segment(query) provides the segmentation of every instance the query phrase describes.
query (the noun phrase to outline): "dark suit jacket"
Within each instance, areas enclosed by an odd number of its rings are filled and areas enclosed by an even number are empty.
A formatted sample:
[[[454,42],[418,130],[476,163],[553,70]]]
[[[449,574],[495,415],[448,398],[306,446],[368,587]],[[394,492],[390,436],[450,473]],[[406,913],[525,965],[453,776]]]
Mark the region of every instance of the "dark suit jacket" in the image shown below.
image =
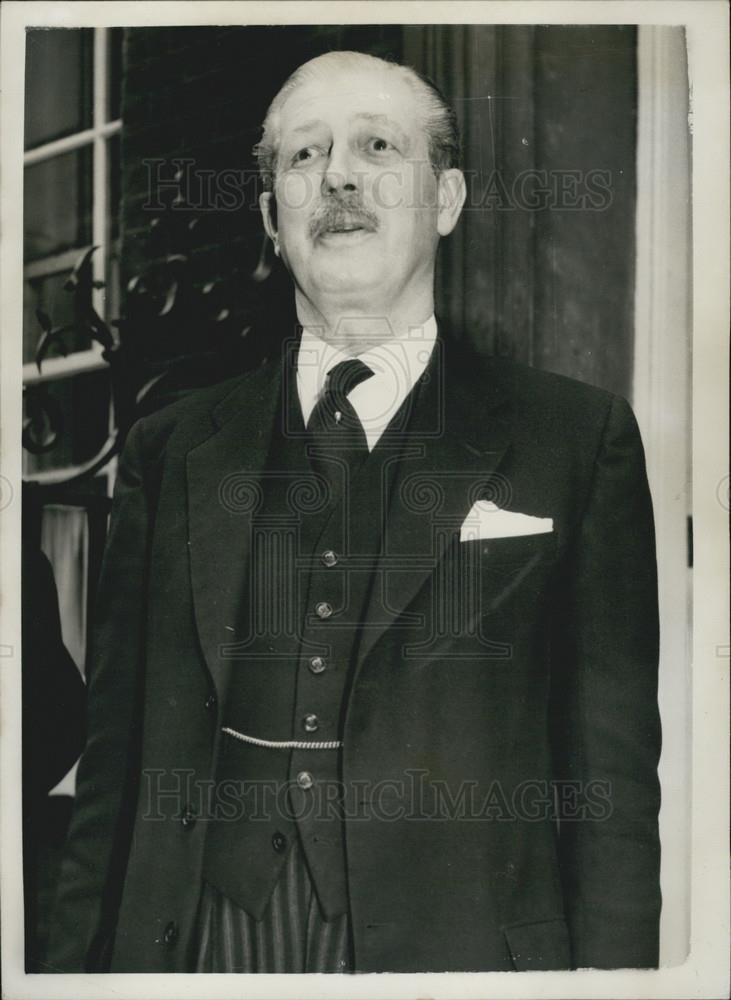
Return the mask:
[[[639,434],[628,403],[602,390],[504,361],[478,361],[450,348],[429,368],[432,407],[417,408],[385,536],[383,566],[367,613],[344,725],[343,780],[358,789],[371,819],[345,822],[356,970],[414,971],[653,966],[657,961],[659,912],[658,761],[660,738],[656,696],[658,637],[653,521]],[[89,692],[88,743],[79,768],[76,807],[61,881],[50,960],[59,970],[184,971],[189,968],[207,825],[184,820],[185,782],[211,779],[221,738],[219,713],[231,668],[224,652],[239,614],[248,549],[247,502],[231,492],[239,473],[256,474],[265,461],[281,387],[280,364],[268,365],[168,407],[134,425],[119,467],[114,512],[98,601],[98,618]],[[460,526],[475,500],[483,498],[511,511],[552,520],[551,532],[459,542]]]

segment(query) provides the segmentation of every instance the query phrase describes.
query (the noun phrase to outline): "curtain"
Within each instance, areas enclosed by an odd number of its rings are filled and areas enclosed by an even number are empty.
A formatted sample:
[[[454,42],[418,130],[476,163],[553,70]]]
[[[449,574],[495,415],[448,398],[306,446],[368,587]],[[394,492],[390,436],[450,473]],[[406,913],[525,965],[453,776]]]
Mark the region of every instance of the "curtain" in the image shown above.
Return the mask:
[[[633,333],[636,124],[636,30],[630,26],[404,25],[403,60],[433,79],[456,110],[462,130],[468,197],[461,222],[441,246],[436,288],[438,311],[453,333],[483,353],[498,354],[581,379],[629,396],[631,390]]]
[[[66,506],[46,506],[43,511],[41,527],[41,548],[52,564],[58,595],[63,642],[80,671],[84,672],[86,645],[88,538],[86,511],[82,508]]]

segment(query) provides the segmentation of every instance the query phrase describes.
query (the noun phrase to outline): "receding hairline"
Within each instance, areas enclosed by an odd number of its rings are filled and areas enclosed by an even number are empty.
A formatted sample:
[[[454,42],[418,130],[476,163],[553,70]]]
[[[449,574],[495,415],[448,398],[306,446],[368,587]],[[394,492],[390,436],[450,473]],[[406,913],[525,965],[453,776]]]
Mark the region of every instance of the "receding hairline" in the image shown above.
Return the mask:
[[[267,111],[263,124],[266,136],[278,141],[280,137],[281,113],[289,98],[295,94],[297,90],[329,68],[345,70],[350,69],[378,69],[397,75],[406,84],[417,99],[425,100],[429,92],[429,86],[412,68],[399,63],[365,53],[343,50],[339,50],[320,55],[304,63],[292,72],[273,99]]]

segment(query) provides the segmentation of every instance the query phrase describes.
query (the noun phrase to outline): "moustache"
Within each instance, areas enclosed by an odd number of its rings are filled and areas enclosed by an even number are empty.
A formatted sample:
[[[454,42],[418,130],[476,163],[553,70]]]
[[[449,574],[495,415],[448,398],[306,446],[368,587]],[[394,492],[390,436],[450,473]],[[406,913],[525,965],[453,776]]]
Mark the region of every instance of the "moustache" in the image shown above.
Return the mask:
[[[352,201],[329,201],[324,203],[316,210],[311,219],[309,225],[310,236],[314,239],[329,231],[351,231],[359,229],[374,232],[378,227],[378,220],[375,214],[367,209],[362,204]]]

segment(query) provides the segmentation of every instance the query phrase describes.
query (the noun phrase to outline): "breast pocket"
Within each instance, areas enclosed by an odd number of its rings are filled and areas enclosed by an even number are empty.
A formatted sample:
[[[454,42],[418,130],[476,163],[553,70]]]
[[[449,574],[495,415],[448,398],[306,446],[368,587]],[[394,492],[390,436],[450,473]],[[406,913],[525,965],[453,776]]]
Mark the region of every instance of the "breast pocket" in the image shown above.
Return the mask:
[[[454,540],[436,566],[417,603],[410,610],[422,615],[423,623],[419,630],[419,641],[405,643],[404,652],[407,657],[461,658],[467,661],[489,659],[509,663],[516,640],[516,628],[523,634],[530,633],[544,612],[551,572],[556,560],[556,537],[552,532],[528,536],[464,541]]]
[[[482,617],[504,613],[519,606],[523,609],[536,608],[547,592],[551,573],[555,564],[557,543],[554,532],[523,536],[461,542],[459,558],[462,563],[473,564],[471,575],[474,581],[476,595]]]

